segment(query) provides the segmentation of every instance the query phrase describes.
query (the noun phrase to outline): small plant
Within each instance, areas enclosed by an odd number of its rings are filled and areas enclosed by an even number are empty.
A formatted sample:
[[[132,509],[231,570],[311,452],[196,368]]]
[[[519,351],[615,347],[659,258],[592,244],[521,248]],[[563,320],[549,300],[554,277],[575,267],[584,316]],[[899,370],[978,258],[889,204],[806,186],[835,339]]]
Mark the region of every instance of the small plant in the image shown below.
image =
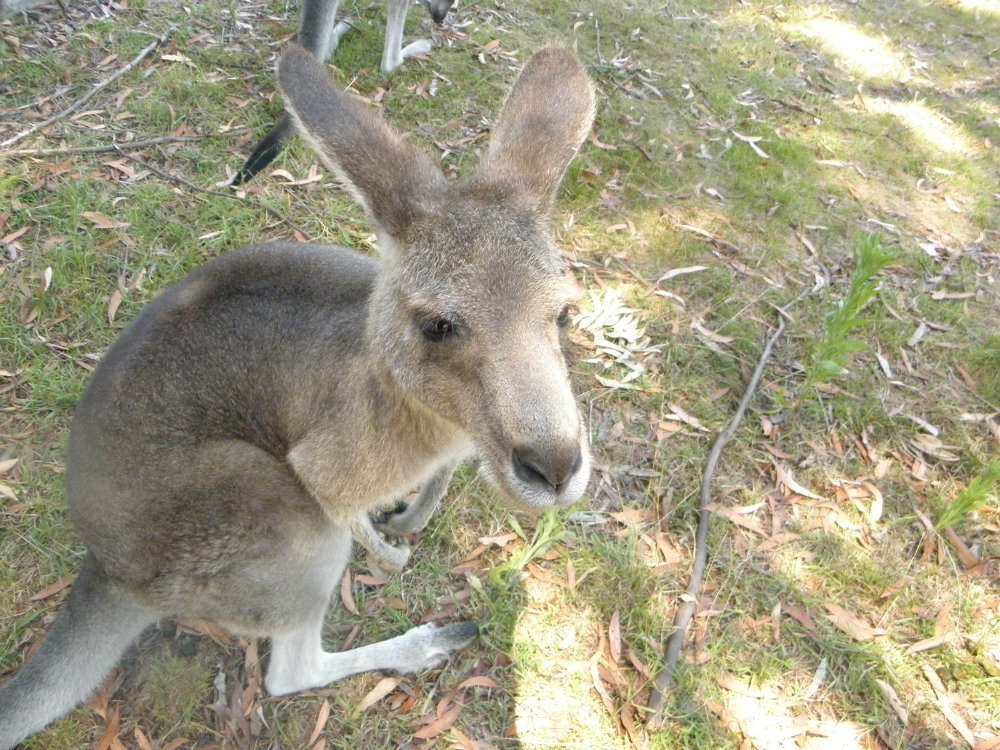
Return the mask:
[[[551,508],[539,517],[534,533],[530,539],[515,517],[510,517],[511,526],[525,544],[512,552],[507,562],[497,566],[491,572],[492,581],[497,584],[506,584],[531,561],[547,552],[555,544],[571,535],[564,527],[560,510],[556,508]]]
[[[966,488],[950,503],[945,507],[938,519],[936,527],[939,531],[956,524],[966,515],[977,510],[990,502],[996,502],[997,497],[996,488],[1000,481],[1000,461],[993,461],[985,467],[983,471],[971,480]]]
[[[846,367],[854,353],[867,347],[863,341],[848,336],[851,332],[866,322],[861,314],[864,307],[878,292],[877,274],[898,260],[899,256],[882,245],[880,235],[863,236],[856,256],[857,262],[847,294],[836,309],[828,312],[825,317],[825,332],[814,353],[807,371],[806,386],[814,386],[831,378],[848,374]]]

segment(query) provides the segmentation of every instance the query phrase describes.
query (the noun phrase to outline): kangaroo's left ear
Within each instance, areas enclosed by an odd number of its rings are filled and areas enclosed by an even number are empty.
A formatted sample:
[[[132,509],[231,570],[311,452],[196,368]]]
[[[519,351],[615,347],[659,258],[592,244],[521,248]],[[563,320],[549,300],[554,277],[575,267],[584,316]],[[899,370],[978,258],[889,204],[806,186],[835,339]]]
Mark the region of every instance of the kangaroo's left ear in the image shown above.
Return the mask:
[[[484,179],[501,181],[519,189],[545,214],[550,210],[558,186],[569,164],[589,132],[592,124],[594,107],[594,96],[591,83],[581,63],[570,51],[560,47],[549,47],[538,52],[529,59],[511,90],[492,135],[488,151],[476,171]]]
[[[291,45],[279,61],[278,79],[288,110],[300,131],[323,161],[341,180],[345,187],[381,228],[398,237],[438,199],[447,182],[440,169],[384,121],[379,114],[357,101],[334,85],[325,66],[310,53],[296,45]]]

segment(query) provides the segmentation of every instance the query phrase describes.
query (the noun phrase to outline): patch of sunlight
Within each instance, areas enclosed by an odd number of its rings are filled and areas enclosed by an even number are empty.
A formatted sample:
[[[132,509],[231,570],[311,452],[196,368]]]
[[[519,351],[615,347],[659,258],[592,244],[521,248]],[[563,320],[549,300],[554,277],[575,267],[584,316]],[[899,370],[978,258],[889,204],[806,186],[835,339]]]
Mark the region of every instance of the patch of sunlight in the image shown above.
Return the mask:
[[[828,718],[815,718],[813,706],[809,710],[797,712],[793,710],[793,704],[800,701],[790,700],[780,695],[780,687],[776,690],[765,687],[761,694],[747,695],[732,693],[726,702],[726,706],[731,716],[738,720],[745,736],[758,750],[862,750],[871,746],[863,741],[869,730],[859,723]]]
[[[1000,17],[1000,2],[997,0],[955,0],[954,4],[962,9],[971,11],[977,13],[984,13],[998,17]]]
[[[593,685],[591,659],[600,646],[601,625],[597,614],[588,608],[529,607],[522,610],[514,631],[513,655],[519,683],[515,703],[518,746],[527,750],[548,750],[553,747],[568,750],[626,750],[629,746],[626,740],[618,735],[616,727]]]
[[[934,110],[917,101],[898,102],[880,97],[870,98],[865,97],[865,105],[869,112],[892,115],[902,121],[908,128],[934,148],[950,153],[963,154],[973,151],[975,147],[961,128],[944,118]]]
[[[864,33],[849,23],[829,18],[814,18],[790,28],[809,38],[819,41],[827,51],[841,59],[856,73],[872,78],[899,79],[906,71],[908,67],[905,61],[883,42]]]

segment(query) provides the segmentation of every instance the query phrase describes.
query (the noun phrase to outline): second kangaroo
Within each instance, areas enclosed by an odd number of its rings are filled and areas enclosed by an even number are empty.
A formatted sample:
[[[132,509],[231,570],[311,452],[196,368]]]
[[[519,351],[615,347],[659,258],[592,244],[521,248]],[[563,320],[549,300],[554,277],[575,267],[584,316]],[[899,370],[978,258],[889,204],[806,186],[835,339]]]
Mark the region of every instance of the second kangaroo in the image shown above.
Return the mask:
[[[158,296],[124,331],[102,360],[78,405],[69,442],[66,485],[70,515],[89,552],[73,587],[44,641],[18,674],[0,686],[0,748],[7,749],[69,711],[97,688],[135,637],[163,615],[210,620],[240,633],[271,637],[272,647],[264,685],[273,696],[319,687],[364,670],[415,672],[437,665],[477,637],[473,623],[416,627],[390,640],[335,654],[321,648],[322,621],[356,540],[383,570],[400,570],[410,552],[383,539],[422,529],[441,498],[457,461],[475,454],[484,477],[514,503],[539,508],[575,501],[587,486],[590,462],[586,425],[572,393],[559,339],[575,292],[547,224],[557,186],[592,124],[593,94],[584,69],[571,53],[555,46],[533,55],[514,84],[477,171],[453,182],[375,113],[339,90],[313,55],[295,46],[279,62],[279,83],[299,129],[378,227],[380,261],[341,247],[277,241],[219,256]],[[423,488],[416,502],[372,519],[418,484]]]

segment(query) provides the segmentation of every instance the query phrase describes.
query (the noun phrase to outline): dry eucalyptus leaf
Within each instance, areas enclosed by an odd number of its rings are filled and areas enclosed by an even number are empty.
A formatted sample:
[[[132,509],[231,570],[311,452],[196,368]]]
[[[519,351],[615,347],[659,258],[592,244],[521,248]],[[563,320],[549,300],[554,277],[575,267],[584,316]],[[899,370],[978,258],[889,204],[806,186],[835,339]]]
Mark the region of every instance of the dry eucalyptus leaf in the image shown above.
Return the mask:
[[[946,462],[954,462],[960,459],[953,451],[954,447],[945,445],[942,441],[933,435],[921,433],[909,439],[912,446],[924,454]]]

